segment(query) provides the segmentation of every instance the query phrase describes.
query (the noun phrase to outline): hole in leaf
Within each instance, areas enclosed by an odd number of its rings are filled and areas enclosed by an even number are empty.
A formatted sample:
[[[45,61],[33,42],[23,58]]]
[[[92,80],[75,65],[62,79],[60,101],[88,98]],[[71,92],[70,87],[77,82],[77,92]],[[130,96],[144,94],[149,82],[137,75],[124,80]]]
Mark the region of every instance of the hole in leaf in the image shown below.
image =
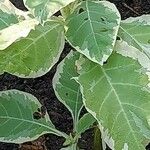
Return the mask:
[[[41,119],[42,117],[40,113],[41,112],[34,112],[33,114],[33,118],[37,120]]]
[[[103,28],[99,31],[102,32],[107,32],[109,30],[105,28]]]
[[[102,64],[107,64],[109,62],[106,61]]]
[[[84,13],[84,9],[82,8],[79,9],[79,13],[80,15],[83,11]]]
[[[101,21],[106,21],[106,18],[102,17],[101,16]]]
[[[84,19],[85,21],[89,19],[87,18]]]
[[[118,35],[116,39],[117,40],[121,40],[121,39]]]
[[[66,96],[68,96],[68,93],[66,93]]]
[[[43,118],[44,118],[44,117],[46,114],[46,108],[47,107],[43,106],[42,107],[37,109],[37,110],[38,111],[33,113],[33,118],[37,120]]]
[[[37,110],[39,113],[41,111],[39,107]]]

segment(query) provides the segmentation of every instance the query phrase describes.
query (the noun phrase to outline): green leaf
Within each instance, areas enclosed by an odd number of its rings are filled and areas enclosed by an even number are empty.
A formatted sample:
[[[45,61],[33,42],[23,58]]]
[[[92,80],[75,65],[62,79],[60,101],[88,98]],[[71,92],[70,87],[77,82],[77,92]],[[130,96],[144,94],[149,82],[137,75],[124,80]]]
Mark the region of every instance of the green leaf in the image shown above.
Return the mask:
[[[102,132],[104,139],[111,148],[117,150],[125,149],[134,150],[145,150],[145,145],[142,144],[147,140],[145,139],[150,139],[150,135],[145,135],[144,131],[148,130],[150,132],[150,127],[148,123],[150,116],[150,91],[148,87],[148,76],[142,71],[141,66],[138,62],[130,58],[123,57],[119,54],[112,54],[105,65],[102,67],[92,62],[85,58],[82,58],[82,64],[77,63],[80,69],[80,75],[77,79],[77,82],[80,83],[83,98],[85,106],[90,113],[96,118],[103,130]]]
[[[7,72],[16,75],[20,77],[28,77],[26,78],[33,77],[38,77],[43,75],[51,69],[53,65],[57,62],[64,47],[64,41],[65,43],[64,34],[64,28],[61,22],[56,20],[51,20],[47,22],[42,26],[40,25],[36,26],[35,30],[32,30],[26,38],[21,39],[21,40],[14,43],[6,49],[2,51],[0,51],[0,71]]]
[[[68,16],[66,20],[66,24],[68,28],[66,34],[67,39],[69,42],[76,50],[84,55],[89,59],[99,64],[103,65],[103,62],[105,62],[111,54],[115,43],[118,30],[120,22],[120,15],[117,9],[114,4],[111,3],[106,1],[85,1],[81,3],[80,4],[71,15]]]
[[[78,52],[73,52],[72,50],[58,66],[53,81],[53,87],[56,95],[59,101],[63,103],[71,113],[71,114],[73,118],[73,137],[71,134],[70,138],[66,139],[64,145],[70,145],[70,146],[63,149],[77,149],[76,145],[78,141],[78,137],[79,139],[81,134],[82,133],[90,127],[90,125],[92,125],[95,120],[92,115],[88,113],[83,116],[79,119],[80,114],[82,107],[83,109],[83,104],[79,84],[72,78],[78,76],[77,69],[75,65],[76,61],[79,59],[80,55]]]
[[[44,117],[38,120],[33,118],[33,114],[35,111],[36,113],[38,108],[41,108],[41,105],[35,97],[30,94],[23,92],[15,90],[8,90],[10,91],[6,91],[0,92],[0,141],[4,142],[15,143],[21,143],[34,140],[40,136],[41,135],[46,133],[50,133],[55,134],[59,136],[67,137],[65,134],[55,129],[54,125],[51,122],[49,118],[47,112]]]
[[[121,24],[118,35],[121,39],[116,43],[116,50],[121,54],[138,60],[141,65],[149,70],[150,70],[150,15],[144,15],[142,16],[133,18],[133,17],[127,19],[121,22]]]
[[[54,77],[53,82],[53,86],[55,93],[57,97],[68,109],[71,113],[74,121],[74,127],[75,129],[79,118],[80,110],[81,110],[83,106],[82,99],[81,95],[80,90],[79,84],[73,79],[72,78],[76,76],[78,76],[77,71],[75,65],[76,60],[78,60],[80,55],[79,53],[75,52],[70,52],[64,60],[58,65],[57,70]]]
[[[89,130],[89,128],[96,120],[95,119],[91,114],[87,113],[81,117],[77,125],[77,132],[80,136],[81,133],[84,133],[88,128]]]
[[[69,4],[75,0],[31,0],[33,1],[29,0],[24,0],[25,5],[32,14],[40,20],[40,22],[44,22],[43,21],[48,19],[49,18],[58,11]]]

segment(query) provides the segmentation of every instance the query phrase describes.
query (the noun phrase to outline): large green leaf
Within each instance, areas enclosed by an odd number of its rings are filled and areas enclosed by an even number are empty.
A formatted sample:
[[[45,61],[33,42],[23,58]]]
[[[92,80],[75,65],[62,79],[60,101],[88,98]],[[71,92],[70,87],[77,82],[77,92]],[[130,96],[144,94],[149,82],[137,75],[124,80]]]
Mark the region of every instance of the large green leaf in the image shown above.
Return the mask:
[[[82,58],[82,64],[80,60],[77,67],[80,68],[80,75],[76,81],[80,83],[83,99],[84,97],[84,103],[87,109],[98,121],[103,128],[103,136],[108,135],[104,139],[111,148],[117,150],[125,149],[134,150],[145,150],[143,143],[144,143],[146,139],[150,139],[150,128],[147,121],[149,120],[150,112],[150,92],[148,88],[148,83],[149,83],[147,75],[144,74],[138,62],[130,58],[123,57],[119,54],[112,54],[108,60],[108,62],[102,67],[92,62],[85,58]]]
[[[95,120],[90,114],[86,114],[82,117],[79,119],[80,112],[83,106],[83,104],[79,84],[72,78],[78,76],[77,69],[75,65],[76,62],[79,58],[80,54],[77,52],[75,52],[71,51],[67,56],[59,65],[55,74],[53,81],[53,85],[55,92],[55,93],[58,98],[68,109],[71,112],[74,122],[73,121],[74,127],[74,131],[78,133],[79,135],[89,128],[89,127]]]
[[[108,58],[111,54],[115,43],[118,30],[120,22],[120,15],[115,5],[109,2],[105,1],[95,2],[97,1],[84,1],[78,6],[72,14],[67,17],[66,22],[68,28],[66,34],[66,36],[70,44],[78,51],[84,55],[91,60],[97,63],[102,65]]]
[[[78,76],[77,71],[75,65],[76,60],[78,60],[80,55],[79,53],[75,52],[70,52],[66,58],[58,65],[57,70],[54,77],[53,81],[53,85],[55,92],[55,93],[58,98],[68,109],[71,113],[74,120],[74,127],[75,129],[79,118],[80,110],[81,110],[83,106],[82,99],[81,95],[80,90],[79,84],[73,79],[72,78],[76,76]]]
[[[25,5],[32,14],[39,19],[41,23],[42,22],[48,18],[52,17],[51,16],[62,8],[66,6],[70,3],[76,0],[24,0]]]
[[[144,15],[142,16],[133,18],[133,17],[127,19],[121,22],[121,24],[118,35],[121,39],[116,43],[116,50],[120,53],[126,56],[128,56],[138,60],[140,64],[149,70],[150,70],[150,15]]]
[[[63,149],[67,149],[71,149],[69,150],[77,149],[76,144],[78,140],[83,132],[89,128],[95,121],[95,119],[92,115],[88,113],[79,118],[81,110],[83,106],[83,104],[79,84],[72,78],[78,76],[77,69],[75,65],[77,59],[78,61],[80,54],[77,52],[75,52],[71,51],[63,61],[58,65],[57,70],[54,77],[53,81],[53,85],[55,93],[57,97],[68,109],[71,113],[73,118],[73,130],[75,135],[72,138],[72,136],[65,141],[64,145],[70,145],[70,146]]]
[[[15,90],[9,90],[11,91],[6,91],[0,92],[0,141],[4,142],[15,143],[22,143],[28,141],[34,140],[40,136],[41,135],[47,133],[51,133],[55,134],[59,136],[67,137],[66,134],[59,132],[61,131],[56,130],[54,126],[51,122],[49,118],[47,112],[44,117],[40,119],[34,119],[33,114],[33,113],[38,111],[36,110],[41,107],[41,105],[35,97],[30,94],[23,92]]]
[[[64,41],[65,43],[64,34],[64,28],[60,21],[55,20],[51,20],[47,22],[42,26],[40,25],[36,26],[35,30],[32,30],[26,38],[21,39],[21,40],[14,43],[6,49],[2,51],[0,51],[0,72],[8,72],[12,74],[16,75],[20,77],[36,77],[41,76],[50,70],[52,66],[56,63],[59,58],[60,54],[62,51],[64,47]]]

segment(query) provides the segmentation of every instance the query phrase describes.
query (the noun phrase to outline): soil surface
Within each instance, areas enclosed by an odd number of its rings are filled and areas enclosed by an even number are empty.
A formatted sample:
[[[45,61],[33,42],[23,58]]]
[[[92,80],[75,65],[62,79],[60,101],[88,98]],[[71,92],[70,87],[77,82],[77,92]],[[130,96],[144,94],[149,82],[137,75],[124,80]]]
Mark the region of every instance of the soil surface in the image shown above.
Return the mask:
[[[55,73],[57,64],[62,60],[70,50],[72,48],[66,44],[64,51],[61,56],[61,58],[58,63],[45,75],[39,78],[33,79],[27,79],[19,78],[17,77],[6,73],[0,76],[0,90],[16,89],[30,93],[37,97],[40,102],[46,107],[52,121],[58,130],[68,133],[72,131],[72,119],[70,114],[68,110],[59,102],[54,93],[52,86],[52,80]],[[139,16],[143,14],[149,14],[150,12],[150,0],[110,0],[110,2],[112,2],[116,5],[120,12],[123,20],[124,19],[125,19],[132,16]],[[22,150],[60,150],[64,141],[64,139],[51,134],[47,134],[42,137],[40,137],[37,141],[26,143],[22,146]],[[79,142],[79,145],[81,149],[88,150],[92,150],[94,133],[93,129],[89,129],[89,130],[85,132]],[[20,146],[16,144],[4,143],[0,143],[0,150],[18,150]],[[27,10],[24,6],[22,2],[22,0],[11,0],[13,4],[17,6],[19,8],[26,11]],[[150,146],[147,146],[147,150],[149,149],[150,150]]]

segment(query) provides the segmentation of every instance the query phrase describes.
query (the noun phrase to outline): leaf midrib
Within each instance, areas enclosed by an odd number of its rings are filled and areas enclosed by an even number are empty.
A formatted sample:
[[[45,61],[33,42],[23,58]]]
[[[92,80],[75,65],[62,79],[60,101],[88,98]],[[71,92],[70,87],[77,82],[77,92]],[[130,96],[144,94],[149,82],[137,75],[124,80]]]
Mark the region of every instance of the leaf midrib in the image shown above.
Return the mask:
[[[75,108],[74,112],[75,110],[74,123],[74,130],[77,131],[77,125],[79,120],[79,116],[81,111],[83,107],[83,104],[81,105],[79,111],[78,110],[78,106],[80,98],[79,95],[80,97],[80,87],[78,87],[76,99],[75,104]]]
[[[92,32],[95,43],[98,51],[100,54],[99,49],[99,48],[94,32],[95,34],[91,20],[90,14],[89,11],[90,13],[88,6],[88,1],[86,1],[86,7],[89,20],[90,25]]]
[[[47,129],[48,129],[49,134],[50,133],[57,134],[66,138],[67,136],[67,135],[55,129],[50,127],[51,126],[47,126],[43,124],[39,123],[35,121],[28,120],[14,117],[8,116],[0,116],[0,118],[5,119],[9,119],[21,121],[26,122],[30,124],[33,124],[38,125]]]
[[[39,125],[51,130],[51,128],[50,127],[43,124],[39,123],[35,121],[28,120],[21,118],[23,119],[14,117],[8,116],[0,116],[0,118],[5,119],[10,119],[14,120],[23,121],[34,124]]]

